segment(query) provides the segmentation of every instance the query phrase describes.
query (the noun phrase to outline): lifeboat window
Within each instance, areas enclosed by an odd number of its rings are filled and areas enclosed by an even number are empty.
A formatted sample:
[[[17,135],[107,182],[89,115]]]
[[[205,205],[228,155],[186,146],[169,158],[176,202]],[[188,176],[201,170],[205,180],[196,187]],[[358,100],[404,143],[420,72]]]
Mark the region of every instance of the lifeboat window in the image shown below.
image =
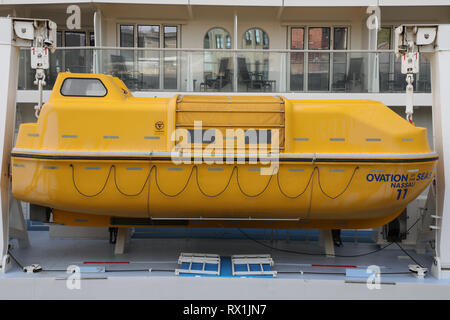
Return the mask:
[[[88,97],[103,97],[107,95],[107,90],[103,83],[99,79],[93,78],[66,78],[63,83],[60,91],[63,96]]]

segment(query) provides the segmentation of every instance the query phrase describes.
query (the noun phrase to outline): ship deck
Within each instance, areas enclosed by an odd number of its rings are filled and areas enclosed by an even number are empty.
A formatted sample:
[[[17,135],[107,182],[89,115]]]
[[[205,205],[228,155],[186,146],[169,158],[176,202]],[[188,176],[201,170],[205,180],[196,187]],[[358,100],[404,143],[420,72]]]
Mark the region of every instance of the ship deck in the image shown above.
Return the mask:
[[[190,299],[284,299],[450,299],[450,280],[438,280],[428,273],[423,280],[408,271],[408,265],[415,263],[394,244],[383,250],[370,254],[351,258],[296,254],[280,250],[289,250],[322,254],[324,250],[315,241],[283,240],[267,240],[204,238],[147,238],[133,237],[124,254],[114,256],[114,246],[106,240],[59,239],[50,238],[48,231],[29,231],[31,247],[19,248],[16,244],[10,252],[21,265],[40,264],[44,270],[38,273],[24,273],[15,262],[8,273],[0,275],[0,299]],[[270,254],[275,263],[272,269],[277,271],[277,277],[196,276],[192,277],[176,276],[174,271],[178,267],[178,258],[181,252],[213,253],[225,257],[237,254]],[[357,255],[378,250],[374,243],[344,242],[344,246],[336,249],[336,255]],[[372,264],[380,267],[381,275],[379,289],[369,289],[367,285],[368,275],[350,275],[349,269],[363,270]],[[68,265],[82,266],[81,290],[67,288]],[[420,254],[408,249],[411,256],[429,269],[432,262],[432,253]],[[106,272],[82,272],[94,266],[103,266]]]

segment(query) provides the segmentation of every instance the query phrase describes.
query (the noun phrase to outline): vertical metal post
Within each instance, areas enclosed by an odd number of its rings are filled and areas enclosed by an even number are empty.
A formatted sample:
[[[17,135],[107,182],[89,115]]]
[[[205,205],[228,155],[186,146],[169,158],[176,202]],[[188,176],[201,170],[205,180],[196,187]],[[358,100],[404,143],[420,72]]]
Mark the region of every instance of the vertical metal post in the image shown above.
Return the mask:
[[[98,8],[94,13],[94,35],[95,47],[100,47],[103,45],[102,42],[102,14],[101,12]],[[92,49],[94,50],[93,55],[93,69],[94,73],[102,73],[102,69],[101,62],[102,52],[97,49]]]
[[[40,48],[55,49],[56,33],[56,24],[49,20],[43,19],[32,20],[6,17],[8,18],[0,18],[0,58],[1,62],[0,67],[0,106],[0,214],[0,272],[5,273],[10,266],[10,260],[8,256],[9,234],[9,220],[11,201],[13,199],[11,193],[11,155],[14,133],[16,109],[16,94],[18,83],[18,68],[20,51],[20,47],[29,47],[34,43],[36,50]],[[40,60],[43,66],[48,66],[48,61]],[[33,67],[39,72],[43,72],[42,68]],[[35,59],[43,57],[35,57]]]
[[[280,71],[279,82],[279,86],[276,91],[281,92],[285,92],[286,90],[287,69],[286,67],[287,63],[286,62],[288,53],[280,53]]]
[[[193,88],[193,79],[192,56],[192,52],[188,52],[187,58],[187,79],[186,90],[187,92],[191,92],[195,90],[195,88]]]
[[[327,257],[335,257],[334,244],[332,235],[332,231],[328,229],[324,230],[319,230],[319,246],[323,246]]]
[[[450,90],[448,90],[450,83],[450,24],[438,26],[437,39],[437,45],[436,50],[431,59],[432,91],[433,96],[432,109],[432,113],[434,136],[434,143],[435,149],[440,158],[437,164],[436,177],[436,215],[440,218],[436,218],[436,255],[432,270],[433,275],[439,278],[450,278],[450,125]]]
[[[309,85],[308,87],[309,61],[309,52],[304,52],[303,59],[303,81],[303,91],[307,93]],[[305,32],[304,37],[304,44],[303,48],[305,48],[305,44],[307,45],[309,50],[309,27],[304,27]]]
[[[114,250],[114,255],[124,254],[126,250],[126,246],[129,242],[131,237],[131,229],[129,228],[118,228],[117,238]]]
[[[13,29],[12,19],[3,17],[0,21],[0,58],[2,62],[0,65],[0,74],[3,74],[0,78],[0,161],[1,165],[0,186],[0,208],[1,212],[0,227],[0,254],[1,272],[5,273],[10,265],[8,261],[9,223],[10,196],[11,180],[10,176],[11,164],[10,154],[12,147],[15,122],[16,104],[16,93],[18,82],[18,67],[20,48],[12,45]]]
[[[233,54],[233,91],[236,92],[238,91],[238,69],[237,56],[237,52],[235,51]],[[236,12],[235,11],[234,18],[234,39],[233,44],[234,42],[233,48],[236,50],[238,49],[238,17]]]
[[[381,12],[378,6],[372,6],[367,9],[366,13],[373,14],[368,18],[366,23],[368,28],[368,50],[376,50],[378,43],[378,31],[381,25]],[[368,73],[367,84],[368,92],[375,93],[379,93],[379,72],[378,53],[368,53],[367,61]],[[369,22],[375,19],[376,23],[372,24]]]

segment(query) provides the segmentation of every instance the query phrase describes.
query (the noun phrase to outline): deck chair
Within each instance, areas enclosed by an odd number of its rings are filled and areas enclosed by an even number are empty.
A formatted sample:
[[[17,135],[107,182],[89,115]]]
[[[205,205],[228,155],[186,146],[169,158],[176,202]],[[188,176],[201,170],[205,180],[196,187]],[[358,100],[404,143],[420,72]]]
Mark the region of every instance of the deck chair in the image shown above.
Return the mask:
[[[246,59],[242,57],[237,57],[238,67],[239,82],[246,84],[247,91],[250,89],[256,89],[265,90],[268,86],[272,87],[272,82],[275,81],[265,80],[262,73],[255,73],[249,72],[247,66]]]
[[[214,89],[219,91],[225,86],[231,82],[230,73],[230,71],[228,67],[229,62],[229,58],[222,58],[220,61],[219,67],[219,71],[216,77],[214,78],[213,79],[212,74],[209,74],[205,75],[204,83],[203,81],[200,85],[200,88],[204,90],[205,91],[209,88]]]
[[[238,68],[239,82],[243,83],[247,86],[247,91],[250,89],[257,89],[261,90],[266,91],[266,89],[270,89],[271,91],[275,89],[276,81],[274,80],[266,80],[264,74],[265,73],[254,73],[248,71],[247,63],[244,58],[240,57],[242,58],[237,58]]]

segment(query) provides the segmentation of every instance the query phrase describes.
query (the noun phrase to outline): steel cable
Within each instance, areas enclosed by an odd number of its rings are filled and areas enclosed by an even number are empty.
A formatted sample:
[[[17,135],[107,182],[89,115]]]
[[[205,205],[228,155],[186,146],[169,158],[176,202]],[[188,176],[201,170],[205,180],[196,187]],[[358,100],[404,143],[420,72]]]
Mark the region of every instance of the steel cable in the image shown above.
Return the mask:
[[[237,229],[248,239],[263,246],[273,250],[289,253],[302,255],[319,256],[327,256],[327,253],[318,253],[304,252],[286,249],[282,249],[271,246],[260,241],[256,239],[252,238],[239,228]],[[381,251],[395,243],[399,246],[401,250],[405,252],[408,256],[420,266],[422,266],[414,260],[398,243],[394,242],[389,242],[389,243],[375,250],[368,252],[359,254],[351,255],[344,255],[334,254],[334,257],[349,258],[354,258],[369,255]],[[422,219],[420,217],[407,229],[406,234]]]

